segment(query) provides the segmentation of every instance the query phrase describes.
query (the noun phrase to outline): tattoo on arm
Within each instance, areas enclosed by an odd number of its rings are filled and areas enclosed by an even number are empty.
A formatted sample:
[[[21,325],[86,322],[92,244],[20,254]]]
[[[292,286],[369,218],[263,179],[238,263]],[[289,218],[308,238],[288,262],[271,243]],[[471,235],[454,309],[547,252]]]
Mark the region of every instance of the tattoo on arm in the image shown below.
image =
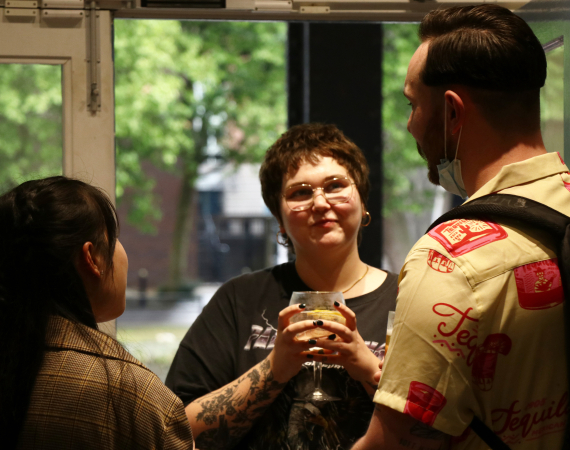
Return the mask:
[[[254,368],[230,385],[217,391],[208,394],[197,400],[202,409],[196,416],[197,423],[201,421],[208,425],[212,425],[218,422],[216,427],[205,431],[199,434],[196,440],[196,446],[201,448],[218,449],[232,448],[249,430],[255,421],[266,409],[287,383],[280,383],[276,381],[273,373],[270,368],[270,362],[266,359],[258,366]],[[245,394],[240,394],[240,388],[243,383],[248,383],[249,387]]]
[[[410,434],[414,436],[426,439],[440,440],[444,438],[445,434],[442,432],[426,425],[418,421],[412,426],[410,430]]]
[[[416,422],[409,430],[409,437],[402,437],[399,441],[399,447],[412,450],[437,450],[446,448],[446,437],[445,433],[436,430],[420,422]],[[414,438],[426,439],[431,441],[420,443]]]

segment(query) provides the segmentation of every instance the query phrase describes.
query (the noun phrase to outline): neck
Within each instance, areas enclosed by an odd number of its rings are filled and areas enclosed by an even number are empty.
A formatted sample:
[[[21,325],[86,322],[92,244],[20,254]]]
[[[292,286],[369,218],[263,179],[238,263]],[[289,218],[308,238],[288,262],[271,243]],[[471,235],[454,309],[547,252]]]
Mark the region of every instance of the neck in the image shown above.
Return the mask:
[[[540,132],[526,136],[509,136],[502,135],[492,130],[484,130],[478,129],[464,130],[460,145],[458,157],[461,161],[462,175],[467,193],[470,197],[485,184],[498,174],[504,166],[529,159],[547,153]]]
[[[341,292],[347,289],[360,277],[361,277],[366,269],[366,264],[360,260],[356,246],[354,248],[344,252],[338,249],[335,249],[325,255],[315,252],[298,252],[295,264],[298,273],[300,277],[307,286],[314,290],[323,291],[337,291]]]

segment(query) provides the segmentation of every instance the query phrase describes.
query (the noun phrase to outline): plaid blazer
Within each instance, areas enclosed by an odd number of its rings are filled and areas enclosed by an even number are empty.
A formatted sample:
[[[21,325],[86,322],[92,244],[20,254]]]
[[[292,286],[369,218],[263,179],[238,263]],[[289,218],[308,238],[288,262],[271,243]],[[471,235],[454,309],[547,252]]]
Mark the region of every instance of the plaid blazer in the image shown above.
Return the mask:
[[[131,355],[115,340],[103,333],[82,325],[76,325],[63,318],[54,316],[50,320],[46,339],[47,347],[45,357],[34,387],[29,408],[19,441],[18,449],[79,449],[83,450],[136,449],[193,449],[193,437],[181,400],[162,383],[159,378]]]

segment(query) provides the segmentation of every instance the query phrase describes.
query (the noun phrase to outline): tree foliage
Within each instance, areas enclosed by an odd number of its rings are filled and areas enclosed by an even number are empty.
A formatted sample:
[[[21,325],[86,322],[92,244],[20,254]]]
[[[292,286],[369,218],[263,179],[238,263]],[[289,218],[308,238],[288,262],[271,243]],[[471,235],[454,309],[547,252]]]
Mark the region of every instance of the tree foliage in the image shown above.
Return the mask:
[[[115,45],[117,157],[117,182],[119,199],[127,187],[135,188],[129,219],[145,231],[152,231],[152,220],[160,217],[157,199],[152,197],[153,180],[149,179],[142,169],[141,162],[146,160],[181,177],[188,173],[194,183],[199,165],[212,155],[234,162],[259,161],[266,149],[284,130],[286,121],[284,48],[286,36],[285,24],[276,23],[144,21],[120,21],[115,22]]]
[[[16,64],[0,64],[0,85],[2,89],[0,100],[0,186],[2,192],[29,179],[62,174],[62,103],[61,70],[60,66]]]
[[[144,172],[142,162],[146,161],[179,177],[181,182],[170,254],[170,284],[173,288],[183,282],[193,218],[190,213],[199,168],[209,157],[237,163],[260,161],[267,147],[284,131],[286,118],[285,61],[286,24],[276,23],[144,21],[115,21],[116,122],[117,138],[117,181],[119,202],[128,186],[130,203],[129,220],[145,232],[153,232],[153,221],[160,218],[159,200],[152,196],[153,181]]]
[[[407,119],[411,110],[407,100],[403,95],[404,82],[409,62],[420,42],[417,33],[418,24],[384,24],[384,33],[383,85],[382,90],[383,94],[384,164],[384,189],[385,195],[384,216],[389,217],[398,212],[410,212],[418,214],[430,207],[433,196],[433,191],[426,182],[426,166],[425,162],[418,153],[415,141],[407,130]]]

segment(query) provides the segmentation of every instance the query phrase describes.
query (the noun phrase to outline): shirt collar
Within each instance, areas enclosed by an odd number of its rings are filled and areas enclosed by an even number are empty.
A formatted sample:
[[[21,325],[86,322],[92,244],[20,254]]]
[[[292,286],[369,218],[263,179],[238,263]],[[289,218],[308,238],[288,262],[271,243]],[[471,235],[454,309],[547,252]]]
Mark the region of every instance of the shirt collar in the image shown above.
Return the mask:
[[[92,354],[96,356],[101,356],[107,358],[121,360],[144,367],[144,365],[124,349],[119,342],[104,333],[81,324],[74,323],[60,316],[50,316],[45,340],[47,349],[69,350]]]
[[[535,181],[539,179],[561,173],[569,172],[568,168],[563,161],[559,153],[555,152],[533,157],[523,161],[503,166],[497,175],[490,180],[485,184],[470,197],[468,201],[515,186]]]

